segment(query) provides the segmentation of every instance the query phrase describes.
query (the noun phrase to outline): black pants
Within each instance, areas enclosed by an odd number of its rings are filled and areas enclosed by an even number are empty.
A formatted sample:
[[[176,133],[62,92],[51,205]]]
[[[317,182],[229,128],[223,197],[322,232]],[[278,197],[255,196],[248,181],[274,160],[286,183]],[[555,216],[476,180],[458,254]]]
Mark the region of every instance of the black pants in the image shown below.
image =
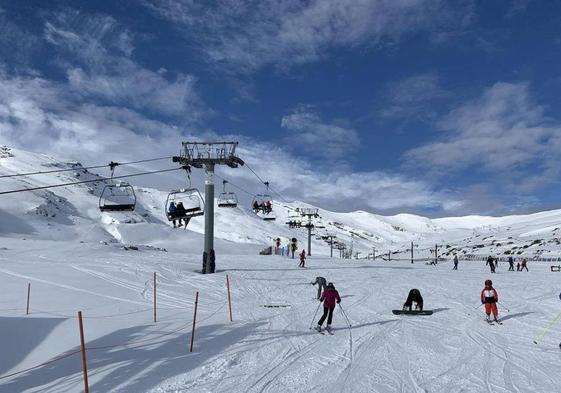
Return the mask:
[[[332,321],[333,312],[335,307],[324,307],[324,311],[322,316],[318,322],[318,325],[321,326],[327,317],[327,325],[331,325]]]
[[[520,271],[523,271],[525,268],[527,272],[528,270],[527,266],[523,266]]]

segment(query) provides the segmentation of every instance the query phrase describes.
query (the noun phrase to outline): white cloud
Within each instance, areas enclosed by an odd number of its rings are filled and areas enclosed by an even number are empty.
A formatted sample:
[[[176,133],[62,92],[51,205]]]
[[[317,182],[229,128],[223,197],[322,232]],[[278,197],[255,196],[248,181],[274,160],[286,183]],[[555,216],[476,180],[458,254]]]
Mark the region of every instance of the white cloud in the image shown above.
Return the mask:
[[[152,120],[134,111],[117,107],[100,106],[85,99],[64,84],[52,82],[38,77],[16,78],[0,73],[0,144],[46,153],[65,159],[78,160],[90,165],[117,160],[132,160],[172,155],[178,153],[181,141],[196,139],[217,139],[214,133],[183,132],[165,123]],[[442,192],[435,192],[426,182],[410,179],[401,175],[380,172],[358,173],[349,173],[337,168],[328,173],[317,172],[307,159],[299,158],[290,152],[290,148],[278,147],[234,135],[227,138],[240,140],[240,153],[243,159],[266,180],[271,181],[272,188],[291,199],[297,199],[328,208],[344,211],[355,209],[366,209],[370,210],[439,208],[446,209],[461,202]],[[219,173],[224,174],[237,185],[256,193],[265,191],[249,170],[242,168],[234,170],[219,168]],[[135,179],[134,183],[149,186],[176,187],[182,175],[178,174],[171,178],[165,179],[159,176]],[[195,184],[202,185],[202,171],[194,171]],[[165,168],[172,166],[170,161],[158,165]],[[156,164],[152,163],[146,167],[153,169]]]
[[[295,148],[306,152],[314,156],[319,157],[336,159],[343,158],[345,154],[350,153],[358,147],[360,142],[358,133],[354,129],[322,121],[319,115],[307,108],[302,108],[289,115],[284,116],[281,121],[281,126],[289,131],[289,133],[285,140]]]
[[[145,4],[158,15],[179,25],[189,37],[194,37],[210,63],[227,65],[242,73],[249,73],[269,64],[283,68],[315,61],[323,57],[328,49],[333,47],[378,46],[397,41],[403,36],[411,33],[453,28],[467,24],[472,13],[471,1],[461,1],[452,5],[442,0],[431,1],[425,0],[320,0],[304,2],[297,0],[278,1],[274,0],[224,0],[199,4],[189,0],[144,0]]]
[[[382,117],[387,118],[400,118],[402,119],[413,116],[423,118],[434,119],[437,115],[432,106],[436,100],[441,100],[449,96],[449,93],[441,87],[439,76],[435,73],[426,73],[407,77],[402,79],[388,84],[386,88],[386,106],[377,113]]]
[[[107,102],[154,114],[177,117],[189,122],[197,122],[212,112],[204,106],[196,90],[196,78],[189,74],[179,74],[173,77],[159,69],[155,71],[144,68],[130,58],[134,49],[132,33],[121,27],[112,17],[101,15],[85,15],[75,11],[68,10],[58,14],[45,24],[45,39],[58,48],[69,52],[73,57],[61,65],[66,69],[69,85],[82,95],[87,95]],[[73,59],[77,60],[79,66],[74,65]]]
[[[475,169],[483,170],[502,179],[517,178],[517,182],[536,185],[554,182],[559,172],[558,163],[561,159],[561,124],[545,117],[543,109],[531,99],[528,83],[498,83],[485,90],[482,96],[452,111],[438,126],[444,131],[440,140],[414,149],[406,153],[405,158],[411,165],[428,167],[435,170],[445,172]],[[536,176],[541,178],[536,182]],[[542,177],[546,173],[546,178]]]

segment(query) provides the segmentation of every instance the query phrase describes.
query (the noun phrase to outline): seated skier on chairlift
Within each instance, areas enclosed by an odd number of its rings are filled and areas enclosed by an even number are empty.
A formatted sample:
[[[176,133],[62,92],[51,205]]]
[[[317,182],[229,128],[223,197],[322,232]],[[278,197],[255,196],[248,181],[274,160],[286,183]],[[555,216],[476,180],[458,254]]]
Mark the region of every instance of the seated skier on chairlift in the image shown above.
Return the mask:
[[[272,209],[272,202],[269,200],[268,200],[265,205],[265,211],[267,214],[271,213]]]

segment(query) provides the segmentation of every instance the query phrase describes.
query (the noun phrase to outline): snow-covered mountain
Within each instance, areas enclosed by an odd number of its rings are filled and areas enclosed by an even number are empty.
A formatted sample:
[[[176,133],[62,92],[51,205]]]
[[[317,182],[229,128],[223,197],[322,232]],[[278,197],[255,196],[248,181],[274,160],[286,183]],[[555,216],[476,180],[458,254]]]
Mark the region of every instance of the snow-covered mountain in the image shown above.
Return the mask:
[[[293,236],[305,244],[305,228],[291,229],[284,223],[301,219],[296,209],[313,207],[299,202],[275,203],[276,221],[262,221],[247,208],[216,209],[217,273],[200,275],[204,223],[201,217],[193,219],[187,230],[173,229],[163,214],[167,191],[137,186],[138,208],[132,213],[101,213],[97,202],[105,181],[79,165],[24,151],[0,148],[0,175],[68,168],[73,170],[38,176],[0,178],[1,191],[96,179],[93,183],[28,192],[0,195],[0,282],[3,288],[0,303],[0,392],[83,392],[77,313],[83,312],[90,389],[94,392],[213,393],[279,392],[477,392],[556,392],[561,383],[558,371],[560,326],[554,324],[559,310],[559,274],[548,263],[530,262],[529,272],[512,272],[502,263],[493,275],[483,260],[487,254],[558,258],[561,211],[506,217],[467,217],[432,219],[406,214],[387,217],[363,212],[337,213],[319,209],[312,255],[301,269],[293,258],[258,255],[260,250],[278,236],[285,242]],[[335,283],[342,300],[333,317],[333,336],[323,336],[310,329],[318,321],[320,306],[310,281],[320,275]],[[504,326],[496,327],[486,324],[479,297],[484,281],[491,277],[500,295],[499,314]],[[363,257],[374,248],[387,260],[342,260],[329,258],[329,248],[320,236],[330,232]],[[401,308],[410,288],[421,290],[426,308],[435,311],[431,317],[393,316],[391,309]],[[409,262],[411,241],[417,261],[434,257],[430,249],[437,243],[440,256],[449,257],[455,251],[471,262],[462,261],[457,271],[445,262],[432,266]],[[233,314],[229,313],[226,281],[231,291]],[[191,324],[198,298],[196,328]],[[189,339],[194,338],[194,352],[189,352]]]
[[[3,147],[0,153],[0,176],[21,173],[66,169],[72,170],[35,176],[11,177],[0,178],[0,190],[4,191],[86,180],[100,179],[96,182],[28,192],[0,195],[0,236],[27,237],[41,239],[74,239],[78,241],[99,241],[146,245],[180,250],[186,247],[199,247],[204,229],[204,217],[193,218],[186,231],[174,230],[165,217],[164,206],[168,191],[136,186],[137,206],[134,212],[99,212],[98,199],[106,182],[97,174],[85,170],[79,162],[64,162],[50,156]],[[391,252],[391,258],[410,258],[410,242],[414,243],[415,258],[431,258],[435,243],[441,247],[440,255],[448,256],[452,250],[461,254],[511,254],[529,256],[560,256],[558,249],[561,224],[561,209],[528,215],[501,217],[470,216],[433,219],[409,214],[383,216],[361,211],[338,213],[319,208],[320,219],[314,219],[313,253],[328,255],[331,250],[325,236],[330,234],[336,236],[336,242],[353,251],[353,256],[364,257],[373,252],[381,256]],[[314,206],[296,201],[289,203],[275,201],[274,207],[277,220],[265,221],[254,215],[248,205],[226,210],[215,206],[215,234],[218,250],[222,244],[233,242],[242,245],[272,245],[275,238],[280,237],[284,246],[294,236],[304,245],[308,232],[303,226],[307,221],[299,215],[299,208],[314,208]],[[301,228],[288,228],[289,221],[302,223]]]

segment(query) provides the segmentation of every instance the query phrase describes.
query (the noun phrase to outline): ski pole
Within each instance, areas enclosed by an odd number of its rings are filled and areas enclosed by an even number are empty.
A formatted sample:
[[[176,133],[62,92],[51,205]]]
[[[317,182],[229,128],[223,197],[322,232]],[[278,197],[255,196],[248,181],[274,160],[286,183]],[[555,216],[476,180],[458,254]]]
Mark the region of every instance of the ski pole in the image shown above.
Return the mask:
[[[347,324],[350,326],[348,327],[352,327],[352,324],[351,324],[349,319],[346,313],[340,303],[339,302],[339,306],[344,316],[347,321]]]
[[[312,329],[313,323],[318,312],[321,305],[321,302],[319,302],[318,307],[317,307],[311,322],[310,325],[309,329]]]
[[[508,312],[510,312],[510,310],[505,306],[501,303],[500,302],[496,302]]]

